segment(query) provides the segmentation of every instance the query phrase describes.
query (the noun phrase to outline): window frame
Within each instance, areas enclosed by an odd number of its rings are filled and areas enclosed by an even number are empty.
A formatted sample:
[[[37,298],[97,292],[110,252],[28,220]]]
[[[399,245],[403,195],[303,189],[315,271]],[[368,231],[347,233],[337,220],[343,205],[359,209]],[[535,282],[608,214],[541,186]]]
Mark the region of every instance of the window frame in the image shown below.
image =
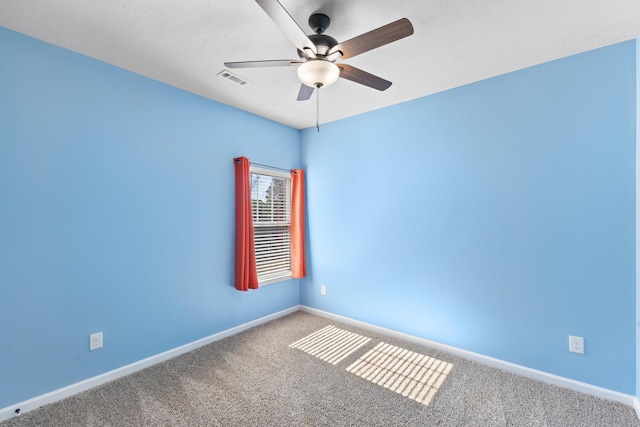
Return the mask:
[[[291,262],[291,248],[290,244],[291,230],[291,214],[292,192],[292,181],[290,172],[276,170],[250,165],[250,177],[251,181],[254,174],[267,176],[277,178],[281,178],[285,179],[287,192],[286,196],[285,209],[288,209],[287,216],[288,216],[288,220],[284,226],[288,228],[289,246],[289,255],[288,253],[289,266],[288,270],[283,271],[284,274],[264,279],[260,279],[260,274],[258,274],[258,282],[259,286],[263,286],[283,281],[292,279]],[[252,216],[254,231],[254,245],[256,245],[257,228],[262,228],[253,218],[253,207],[252,210]],[[258,270],[258,254],[256,250],[256,267]],[[251,193],[252,207],[253,205],[253,188],[251,188]]]

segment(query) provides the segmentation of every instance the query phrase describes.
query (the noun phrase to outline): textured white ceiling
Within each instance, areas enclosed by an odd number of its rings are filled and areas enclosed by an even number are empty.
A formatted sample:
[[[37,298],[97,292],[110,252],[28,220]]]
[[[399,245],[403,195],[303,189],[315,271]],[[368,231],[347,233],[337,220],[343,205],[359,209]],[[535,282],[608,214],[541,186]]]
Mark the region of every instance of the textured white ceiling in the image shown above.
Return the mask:
[[[321,123],[325,123],[563,57],[638,37],[640,33],[640,0],[314,0],[280,0],[304,31],[312,33],[307,24],[308,16],[316,11],[329,15],[333,21],[326,33],[342,41],[404,17],[413,23],[415,35],[344,61],[393,82],[388,91],[380,92],[343,79],[321,91]],[[305,102],[296,101],[299,85],[295,67],[230,70],[251,83],[242,87],[218,76],[226,61],[297,58],[296,49],[254,0],[0,0],[0,26],[8,28],[206,97],[300,129],[316,125],[315,97]]]

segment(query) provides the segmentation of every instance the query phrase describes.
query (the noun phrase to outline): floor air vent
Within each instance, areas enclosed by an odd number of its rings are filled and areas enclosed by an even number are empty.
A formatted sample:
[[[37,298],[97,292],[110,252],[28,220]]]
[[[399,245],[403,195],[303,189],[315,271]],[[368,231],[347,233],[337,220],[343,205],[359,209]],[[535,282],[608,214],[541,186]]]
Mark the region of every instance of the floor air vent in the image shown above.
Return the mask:
[[[220,72],[219,71],[218,75],[233,82],[242,86],[249,84],[249,81],[246,80],[238,76],[233,74],[226,70],[224,70]]]

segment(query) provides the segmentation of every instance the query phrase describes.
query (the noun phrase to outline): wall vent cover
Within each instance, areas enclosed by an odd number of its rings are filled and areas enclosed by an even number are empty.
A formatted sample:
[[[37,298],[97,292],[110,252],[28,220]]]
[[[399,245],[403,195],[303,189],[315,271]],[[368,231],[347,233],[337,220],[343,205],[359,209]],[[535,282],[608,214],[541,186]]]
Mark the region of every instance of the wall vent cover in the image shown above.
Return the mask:
[[[234,74],[226,70],[222,70],[222,71],[217,74],[217,75],[222,77],[242,86],[246,85],[250,83],[249,81]]]

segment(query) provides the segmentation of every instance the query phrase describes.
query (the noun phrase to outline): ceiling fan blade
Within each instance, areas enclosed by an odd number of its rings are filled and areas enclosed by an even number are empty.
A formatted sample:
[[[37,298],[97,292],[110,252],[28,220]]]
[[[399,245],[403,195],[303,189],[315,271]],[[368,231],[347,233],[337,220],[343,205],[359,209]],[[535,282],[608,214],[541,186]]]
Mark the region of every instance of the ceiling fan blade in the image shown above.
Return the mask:
[[[316,46],[309,38],[280,3],[278,0],[255,0],[258,4],[269,16],[293,43],[300,51],[304,52],[309,59],[315,58],[317,53]]]
[[[340,77],[381,91],[388,89],[393,83],[355,67],[345,64],[337,64],[341,70]]]
[[[376,48],[403,38],[413,34],[414,30],[410,21],[406,18],[401,19],[348,40],[337,45],[331,50],[330,55],[337,51],[342,52],[342,59],[347,59]]]
[[[253,61],[231,62],[224,62],[225,67],[232,68],[246,68],[269,67],[273,67],[286,66],[297,65],[303,63],[303,61],[297,60],[264,60],[260,61]]]
[[[301,84],[301,85],[297,99],[299,101],[304,101],[310,99],[310,98],[314,91],[314,88]]]

